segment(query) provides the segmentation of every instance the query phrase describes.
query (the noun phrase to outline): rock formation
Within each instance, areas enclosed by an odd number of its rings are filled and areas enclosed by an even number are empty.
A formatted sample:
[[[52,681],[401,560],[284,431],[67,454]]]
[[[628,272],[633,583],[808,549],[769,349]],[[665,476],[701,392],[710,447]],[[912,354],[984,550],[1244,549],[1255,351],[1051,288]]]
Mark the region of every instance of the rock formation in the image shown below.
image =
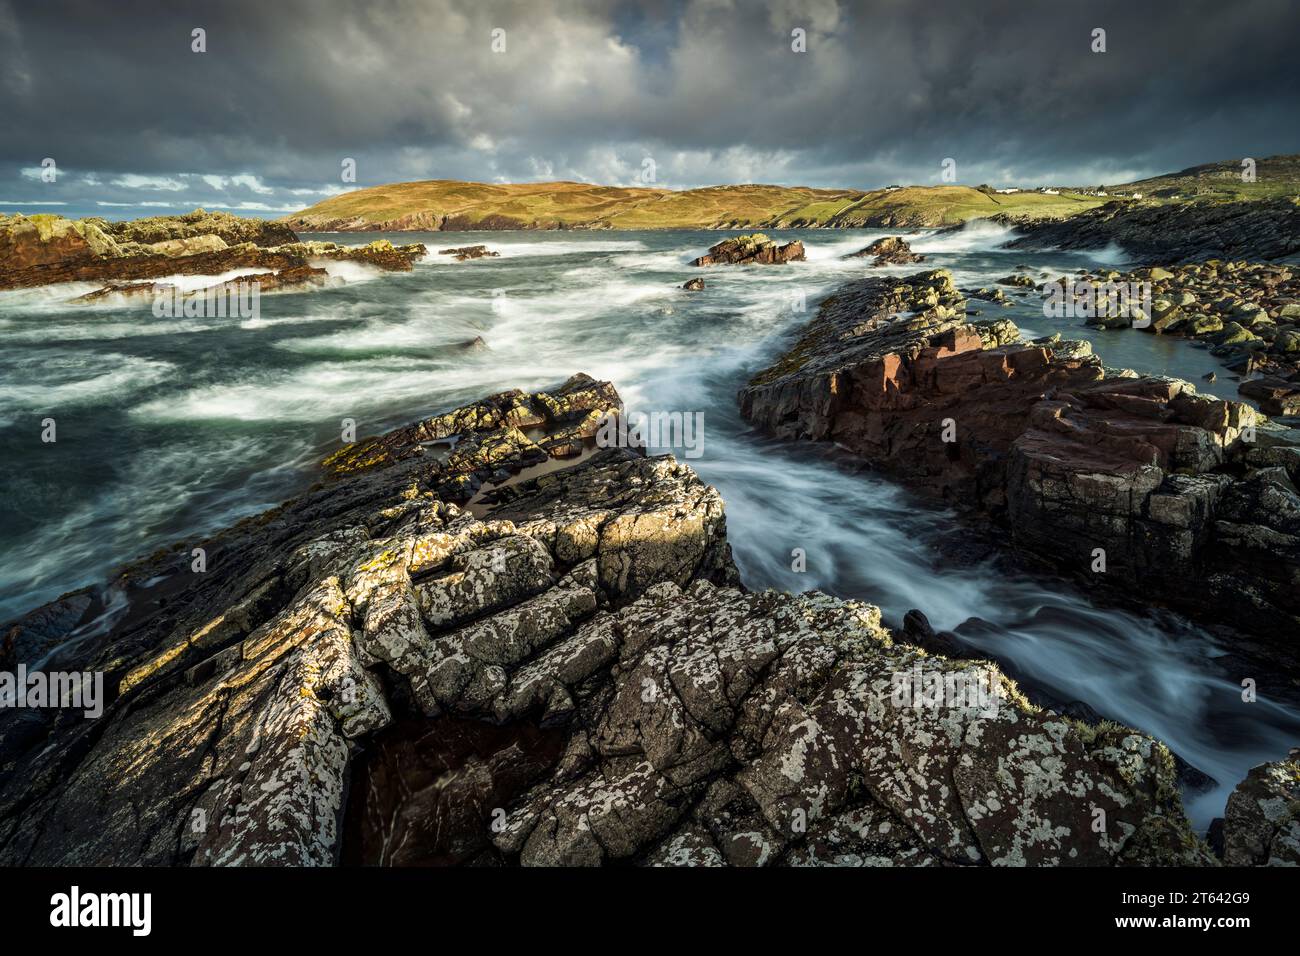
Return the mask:
[[[1172,755],[1157,741],[1112,723],[1091,727],[1030,705],[991,663],[935,657],[888,634],[875,607],[816,594],[748,593],[736,583],[719,495],[671,457],[647,458],[637,449],[592,447],[593,424],[620,406],[612,386],[578,375],[550,393],[507,392],[340,450],[326,461],[324,480],[297,498],[200,543],[207,570],[195,572],[190,542],[121,570],[106,591],[77,590],[5,627],[4,663],[104,672],[111,691],[103,717],[91,721],[64,710],[0,710],[0,864],[314,865],[338,862],[707,865],[1207,864],[1215,861],[1182,816]],[[1224,828],[1230,846],[1253,844],[1259,827],[1248,813],[1229,815]],[[576,441],[583,447],[569,467],[559,461]]]
[[[463,247],[444,249],[439,251],[439,255],[453,255],[456,261],[461,261],[486,257],[498,257],[499,253],[488,249],[485,245],[476,245]]]
[[[276,272],[313,267],[318,260],[341,260],[363,262],[385,270],[407,271],[427,251],[421,243],[396,247],[384,239],[354,248],[329,242],[302,242],[282,225],[195,210],[186,216],[154,218],[127,223],[109,223],[101,219],[68,220],[53,215],[0,216],[0,290],[64,282],[105,280],[117,284],[135,280],[150,280],[171,275],[216,275],[237,269],[256,268]]]
[[[805,249],[798,239],[781,246],[761,232],[727,239],[712,246],[707,254],[694,259],[691,264],[695,266],[709,266],[723,264],[784,264],[788,262],[805,260]]]
[[[844,256],[844,259],[872,257],[874,267],[922,262],[925,257],[912,252],[907,242],[900,237],[886,237],[877,240],[861,250]]]
[[[1062,220],[1029,220],[1018,217],[994,217],[994,221],[1014,225],[1021,235],[1007,243],[1007,248],[1101,249],[1115,242],[1132,256],[1145,263],[1181,263],[1211,259],[1275,260],[1300,252],[1300,201],[1293,197],[1235,202],[1110,202]]]
[[[743,416],[776,436],[834,442],[911,485],[1006,527],[1014,544],[1093,584],[1106,584],[1250,631],[1285,646],[1300,627],[1300,448],[1242,404],[1198,395],[1190,384],[1170,379],[1108,376],[1092,352],[1059,342],[1018,343],[1009,323],[970,323],[948,273],[940,270],[903,279],[875,278],[848,283],[827,300],[791,350],[740,392]]]

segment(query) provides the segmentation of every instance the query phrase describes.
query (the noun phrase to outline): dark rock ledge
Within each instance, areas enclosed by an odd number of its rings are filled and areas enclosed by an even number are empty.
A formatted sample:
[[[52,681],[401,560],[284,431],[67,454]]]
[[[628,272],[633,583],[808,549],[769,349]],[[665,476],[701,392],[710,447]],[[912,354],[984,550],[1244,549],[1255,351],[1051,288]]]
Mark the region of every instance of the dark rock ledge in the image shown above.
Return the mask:
[[[330,864],[334,862],[717,865],[1214,864],[1209,848],[1190,832],[1177,794],[1174,760],[1163,744],[1114,723],[1090,727],[1030,705],[991,663],[943,659],[891,638],[874,607],[817,594],[749,593],[738,586],[719,496],[682,463],[628,449],[593,449],[591,420],[619,406],[613,387],[579,375],[550,393],[508,392],[353,446],[329,459],[325,481],[282,506],[206,540],[208,572],[189,573],[189,542],[121,570],[105,595],[75,591],[7,627],[6,667],[52,655],[46,668],[106,670],[113,698],[98,721],[53,711],[0,711],[0,864]],[[917,668],[946,679],[982,677],[1001,690],[996,711],[896,705],[894,679]],[[1242,792],[1224,827],[1227,847],[1255,846],[1277,798],[1271,785]],[[1285,854],[1269,830],[1267,861]]]

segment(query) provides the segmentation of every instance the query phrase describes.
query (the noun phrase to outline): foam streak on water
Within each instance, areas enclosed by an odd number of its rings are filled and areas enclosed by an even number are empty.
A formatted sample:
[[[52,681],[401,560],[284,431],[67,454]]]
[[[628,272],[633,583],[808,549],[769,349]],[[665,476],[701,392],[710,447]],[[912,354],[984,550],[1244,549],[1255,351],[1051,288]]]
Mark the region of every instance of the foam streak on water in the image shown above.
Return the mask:
[[[810,261],[786,266],[695,269],[686,264],[720,237],[716,232],[400,234],[389,239],[426,242],[434,252],[408,274],[337,271],[347,284],[307,293],[262,296],[260,323],[231,318],[154,318],[148,302],[87,308],[64,304],[85,287],[0,293],[0,608],[0,621],[80,585],[98,583],[113,566],[159,547],[194,539],[291,496],[312,480],[311,463],[338,445],[342,418],[356,419],[360,435],[373,434],[497,390],[551,386],[577,370],[614,381],[631,409],[705,413],[704,454],[690,462],[726,499],[730,537],[747,585],[804,590],[815,587],[879,604],[892,624],[913,607],[1063,700],[1083,700],[1103,714],[1154,733],[1220,785],[1189,802],[1199,824],[1221,811],[1227,791],[1254,763],[1283,756],[1300,737],[1300,714],[1266,702],[1244,706],[1210,636],[1181,620],[1099,608],[1064,583],[1032,578],[996,562],[962,564],[943,557],[938,544],[967,533],[952,518],[875,475],[847,470],[810,445],[779,446],[754,435],[736,414],[735,392],[810,316],[820,295],[869,271],[865,259],[841,260],[885,232],[773,232],[773,236],[804,239]],[[982,224],[962,232],[912,237],[929,262],[883,270],[899,275],[932,266],[951,267],[960,285],[988,285],[1022,265],[1036,275],[1115,264],[1115,254],[998,252],[1007,230]],[[1151,335],[1086,331],[1079,320],[1046,320],[1032,296],[1007,309],[979,302],[986,315],[1006,315],[1038,335],[1053,330],[1093,338],[1108,363],[1194,379],[1217,366],[1208,354]],[[501,256],[457,263],[436,249],[482,243]],[[42,419],[57,420],[58,442],[41,443]],[[807,551],[807,572],[790,570],[795,547]],[[686,294],[680,283],[700,275],[705,291]]]

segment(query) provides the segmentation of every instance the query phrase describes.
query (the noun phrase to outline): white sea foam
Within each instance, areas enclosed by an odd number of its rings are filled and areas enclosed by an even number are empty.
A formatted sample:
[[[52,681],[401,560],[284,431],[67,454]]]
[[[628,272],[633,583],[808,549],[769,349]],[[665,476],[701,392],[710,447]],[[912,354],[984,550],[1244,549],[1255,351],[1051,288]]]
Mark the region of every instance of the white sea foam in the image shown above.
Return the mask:
[[[922,233],[909,242],[914,251],[929,254],[954,253],[996,250],[1015,236],[1015,231],[1010,227],[981,219],[969,220],[959,229],[943,232]]]

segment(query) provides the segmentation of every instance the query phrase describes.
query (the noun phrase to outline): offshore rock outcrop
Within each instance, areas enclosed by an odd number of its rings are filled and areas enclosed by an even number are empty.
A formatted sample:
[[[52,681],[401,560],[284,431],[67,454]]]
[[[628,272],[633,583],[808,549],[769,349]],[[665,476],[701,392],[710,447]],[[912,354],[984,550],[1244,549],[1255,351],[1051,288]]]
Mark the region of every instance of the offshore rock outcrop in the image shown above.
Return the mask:
[[[443,249],[439,251],[439,255],[452,255],[456,261],[463,261],[487,257],[498,257],[500,253],[488,249],[486,245],[475,245],[471,246]]]
[[[618,410],[613,387],[578,375],[550,393],[504,392],[333,455],[324,482],[284,505],[203,542],[208,568],[195,572],[188,543],[122,570],[106,595],[88,589],[67,595],[7,627],[6,664],[103,671],[112,690],[102,718],[51,710],[0,710],[0,864],[329,864],[333,862],[714,865],[1213,864],[1182,814],[1172,755],[1153,739],[1110,723],[1093,728],[1029,705],[991,663],[942,659],[891,639],[874,607],[815,594],[747,593],[737,585],[720,497],[683,464],[628,448],[586,448],[568,468],[555,456],[566,433],[584,434],[591,414]],[[958,687],[986,689],[984,697],[951,696]]]
[[[993,217],[993,221],[1015,226],[1020,235],[1006,244],[1007,248],[1101,249],[1116,242],[1125,252],[1145,263],[1182,263],[1212,259],[1276,260],[1300,252],[1300,197],[1232,202],[1110,202],[1062,220],[1031,220],[1020,217]]]
[[[805,251],[801,241],[794,240],[782,246],[762,233],[753,233],[723,240],[710,248],[707,254],[692,260],[691,266],[708,266],[724,264],[784,264],[788,262],[805,260]]]
[[[913,253],[907,242],[900,237],[885,237],[877,240],[861,250],[844,256],[845,259],[858,258],[873,258],[872,266],[877,267],[891,265],[915,263],[924,261],[925,256]]]
[[[1066,342],[1021,343],[1010,322],[970,323],[948,273],[939,270],[900,280],[876,277],[849,283],[828,299],[791,350],[741,391],[743,416],[781,438],[834,442],[908,484],[1006,526],[1014,544],[1093,584],[1106,584],[1259,634],[1285,647],[1300,627],[1300,449],[1244,404],[1198,395],[1189,383],[1160,378],[1108,377],[1097,357]]]
[[[283,225],[196,210],[187,216],[154,218],[127,223],[109,223],[101,219],[70,220],[50,215],[0,216],[0,290],[76,281],[110,280],[121,292],[123,282],[155,279],[172,275],[217,275],[237,269],[256,268],[275,273],[291,269],[313,268],[321,259],[361,262],[389,271],[409,271],[427,249],[419,243],[395,247],[387,239],[352,248],[329,242],[301,242]]]

